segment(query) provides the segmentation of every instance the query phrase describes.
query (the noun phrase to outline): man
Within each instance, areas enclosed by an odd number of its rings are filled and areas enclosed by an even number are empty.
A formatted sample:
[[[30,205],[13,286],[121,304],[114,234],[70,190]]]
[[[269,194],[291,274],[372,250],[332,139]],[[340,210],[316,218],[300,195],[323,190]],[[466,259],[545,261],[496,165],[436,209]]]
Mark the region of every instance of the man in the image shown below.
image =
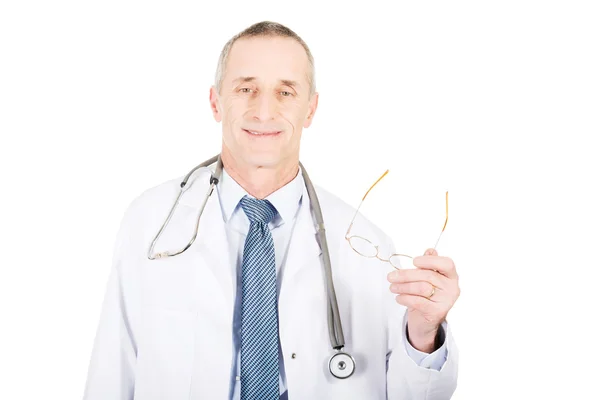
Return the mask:
[[[215,120],[222,123],[222,175],[200,218],[198,238],[184,254],[148,261],[146,252],[179,190],[180,179],[171,180],[143,193],[128,207],[117,238],[113,264],[91,360],[84,399],[385,399],[450,399],[457,383],[457,351],[445,319],[459,295],[458,278],[453,261],[428,248],[425,256],[414,258],[415,269],[396,270],[376,258],[362,257],[352,250],[344,236],[355,210],[318,186],[317,193],[325,222],[333,276],[345,339],[344,350],[356,360],[355,373],[344,379],[335,378],[328,369],[328,360],[334,353],[329,338],[322,244],[316,240],[311,204],[299,166],[299,152],[302,130],[310,126],[319,102],[315,87],[313,58],[306,44],[291,29],[269,21],[255,24],[231,39],[223,48],[214,85],[210,90],[210,104]],[[390,238],[359,214],[352,228],[379,246],[380,254],[394,254]],[[200,177],[181,201],[183,217],[179,221],[193,222],[209,181]],[[184,247],[193,233],[174,220],[175,230],[165,230],[170,246]]]

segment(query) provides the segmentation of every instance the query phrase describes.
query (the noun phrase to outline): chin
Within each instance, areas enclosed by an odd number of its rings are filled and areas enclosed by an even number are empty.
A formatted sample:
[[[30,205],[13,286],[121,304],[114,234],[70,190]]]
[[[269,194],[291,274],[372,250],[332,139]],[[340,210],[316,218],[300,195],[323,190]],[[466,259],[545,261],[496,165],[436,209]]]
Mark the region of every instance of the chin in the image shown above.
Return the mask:
[[[262,152],[258,153],[254,153],[246,154],[245,159],[248,164],[257,167],[264,167],[269,168],[277,166],[281,163],[282,159],[279,152],[274,153],[268,152]]]

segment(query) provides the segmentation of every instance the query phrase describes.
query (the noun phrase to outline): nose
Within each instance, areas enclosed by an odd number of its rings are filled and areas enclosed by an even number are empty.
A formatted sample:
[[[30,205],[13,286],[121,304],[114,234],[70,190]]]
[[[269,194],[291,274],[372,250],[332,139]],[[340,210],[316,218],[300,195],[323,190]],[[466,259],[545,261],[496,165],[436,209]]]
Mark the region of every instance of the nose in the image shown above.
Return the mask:
[[[260,121],[268,121],[273,120],[277,113],[278,105],[277,99],[272,96],[264,92],[260,93],[260,91],[254,99],[253,98],[254,103],[252,109],[252,115],[253,119]]]

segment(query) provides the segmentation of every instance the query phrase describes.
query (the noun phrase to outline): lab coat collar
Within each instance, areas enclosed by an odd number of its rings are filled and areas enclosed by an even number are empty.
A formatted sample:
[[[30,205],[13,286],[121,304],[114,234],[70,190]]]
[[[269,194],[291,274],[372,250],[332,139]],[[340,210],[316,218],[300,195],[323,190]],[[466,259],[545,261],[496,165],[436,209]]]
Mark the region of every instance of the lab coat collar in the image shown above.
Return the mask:
[[[205,268],[209,268],[221,287],[226,309],[231,312],[224,316],[228,322],[232,320],[234,299],[234,290],[231,263],[235,261],[231,259],[225,229],[225,216],[218,197],[214,190],[207,202],[199,224],[197,239],[188,251],[192,252],[198,255],[204,260]],[[305,268],[321,268],[321,248],[317,238],[317,228],[311,208],[310,200],[303,179],[299,180],[297,175],[296,179],[301,185],[302,199],[293,231],[283,274],[279,302],[281,306],[296,301],[293,291],[295,275]],[[180,200],[181,205],[192,207],[194,216],[205,198],[209,186],[210,173],[208,169],[203,169]],[[284,317],[281,321],[281,327],[287,325],[288,320]]]

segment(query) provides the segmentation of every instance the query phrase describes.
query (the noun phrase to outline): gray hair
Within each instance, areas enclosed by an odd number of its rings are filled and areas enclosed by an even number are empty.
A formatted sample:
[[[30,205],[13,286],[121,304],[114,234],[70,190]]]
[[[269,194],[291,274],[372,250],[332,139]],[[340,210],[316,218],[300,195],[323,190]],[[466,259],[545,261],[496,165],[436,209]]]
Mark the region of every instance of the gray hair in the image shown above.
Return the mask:
[[[314,94],[316,90],[315,73],[314,60],[309,48],[305,42],[292,30],[281,24],[269,21],[262,21],[247,28],[230,39],[225,45],[220,55],[215,76],[215,87],[218,94],[221,90],[223,77],[225,72],[229,54],[233,45],[237,40],[242,38],[263,37],[285,37],[293,39],[303,46],[308,58],[310,70],[307,78],[310,86],[310,95]]]

